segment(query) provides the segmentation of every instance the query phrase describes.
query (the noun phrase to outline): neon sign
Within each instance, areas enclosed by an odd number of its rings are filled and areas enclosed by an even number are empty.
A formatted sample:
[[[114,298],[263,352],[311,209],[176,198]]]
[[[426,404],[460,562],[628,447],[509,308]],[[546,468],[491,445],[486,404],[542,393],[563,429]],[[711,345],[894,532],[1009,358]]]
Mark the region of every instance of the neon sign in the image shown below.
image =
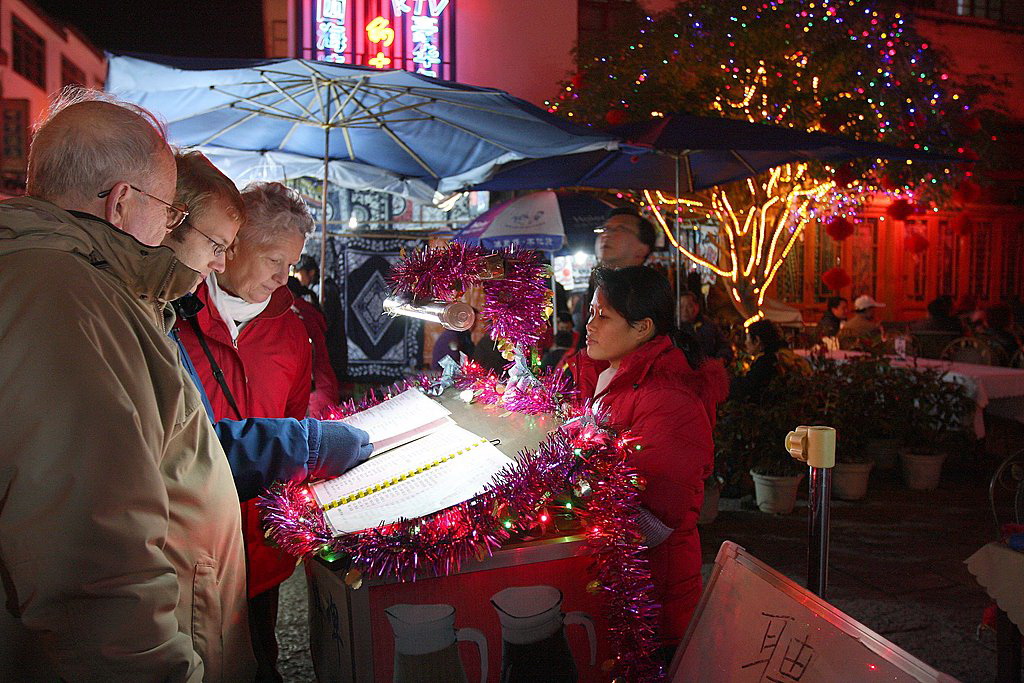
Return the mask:
[[[454,78],[451,49],[453,43],[451,22],[452,0],[307,0],[306,8],[315,3],[315,22],[304,41],[306,55],[315,59],[370,66],[377,69],[398,68],[434,77]]]
[[[325,61],[345,62],[344,53],[348,47],[348,37],[345,24],[347,0],[316,0],[317,6],[316,16],[317,26],[316,48],[321,54],[317,57]]]

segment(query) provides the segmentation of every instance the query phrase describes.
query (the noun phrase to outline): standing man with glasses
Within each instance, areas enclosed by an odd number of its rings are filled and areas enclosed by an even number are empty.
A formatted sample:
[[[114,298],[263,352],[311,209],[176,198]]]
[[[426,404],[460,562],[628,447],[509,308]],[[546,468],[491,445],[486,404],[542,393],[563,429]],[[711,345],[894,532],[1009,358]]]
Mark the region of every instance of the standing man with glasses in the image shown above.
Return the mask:
[[[174,204],[176,165],[160,125],[149,112],[92,90],[65,90],[35,134],[29,154],[28,196],[0,203],[0,401],[5,413],[0,465],[0,573],[5,607],[0,612],[0,675],[9,680],[210,681],[252,680],[254,666],[246,621],[244,554],[236,492],[227,460],[167,332],[175,319],[169,303],[193,287],[199,274],[181,263],[160,240],[187,217],[188,208]]]
[[[653,224],[631,207],[620,207],[610,211],[603,224],[596,229],[595,252],[599,266],[616,269],[632,266],[643,265],[654,248],[656,241],[656,232]],[[577,349],[585,349],[589,306],[594,294],[594,287],[592,279],[585,297],[580,300],[578,305],[583,307],[576,329],[578,336]]]

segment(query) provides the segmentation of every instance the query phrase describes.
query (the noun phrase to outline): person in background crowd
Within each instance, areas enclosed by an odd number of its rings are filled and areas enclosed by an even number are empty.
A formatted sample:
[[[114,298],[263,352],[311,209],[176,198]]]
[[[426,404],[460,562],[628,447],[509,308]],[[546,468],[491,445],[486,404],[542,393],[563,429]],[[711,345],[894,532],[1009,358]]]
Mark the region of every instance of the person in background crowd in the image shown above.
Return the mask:
[[[324,334],[331,366],[338,381],[342,382],[347,375],[348,349],[345,328],[345,313],[341,304],[341,296],[336,282],[330,277],[325,278],[324,293],[322,304],[319,298],[319,281],[320,273],[318,264],[313,256],[306,254],[301,257],[294,270],[296,279],[309,291],[313,293],[313,302],[322,310],[326,323]],[[307,296],[304,291],[303,298]]]
[[[964,294],[959,299],[953,309],[952,314],[960,319],[962,330],[967,333],[976,334],[981,331],[984,321],[984,312],[979,306],[976,297],[972,294]]]
[[[326,342],[326,333],[327,325],[325,317],[317,305],[296,294],[291,284],[298,281],[290,277],[287,284],[294,297],[292,308],[304,324],[311,344],[313,356],[311,393],[308,414],[319,415],[326,409],[340,403],[340,390],[338,380],[331,365]]]
[[[254,183],[242,191],[246,219],[228,250],[224,272],[209,275],[195,293],[205,305],[188,323],[178,323],[178,332],[198,372],[216,415],[238,419],[251,417],[304,418],[309,404],[313,354],[304,324],[292,310],[293,297],[285,285],[290,265],[298,260],[307,234],[313,229],[313,221],[300,196],[279,183]],[[258,666],[257,680],[281,681],[276,669],[277,647],[275,631],[279,585],[293,573],[296,560],[266,543],[255,506],[251,501],[241,504],[246,545],[250,627]]]
[[[848,301],[845,297],[834,296],[827,299],[827,307],[825,312],[818,324],[817,328],[818,338],[831,337],[836,337],[845,321],[848,313]]]
[[[541,359],[541,369],[553,369],[564,370],[568,360],[576,350],[577,334],[574,329],[574,321],[570,314],[563,310],[558,313],[557,327],[553,339],[553,345],[545,351]]]
[[[842,327],[839,335],[840,339],[856,342],[860,341],[877,342],[881,336],[881,329],[879,323],[875,320],[874,311],[878,308],[885,307],[886,304],[878,302],[869,295],[864,294],[856,298],[854,302],[854,314]]]
[[[442,358],[449,357],[459,363],[461,353],[472,359],[474,347],[470,330],[457,331],[444,328],[436,339],[432,350],[431,369],[437,370],[441,369],[440,363]]]
[[[770,320],[762,319],[750,325],[747,330],[745,343],[747,352],[754,358],[747,374],[733,378],[729,395],[731,400],[758,402],[766,399],[766,391],[774,378],[783,371],[790,370],[806,373],[810,371],[809,363],[791,351],[775,325]]]
[[[653,598],[661,605],[658,636],[669,653],[683,636],[701,594],[701,549],[697,526],[703,495],[703,480],[712,472],[712,415],[728,389],[721,361],[709,360],[696,371],[674,342],[675,298],[667,279],[649,267],[632,266],[619,269],[599,268],[595,271],[595,293],[591,303],[587,348],[572,359],[570,366],[581,397],[592,399],[597,411],[608,411],[610,424],[619,429],[629,429],[642,446],[631,455],[631,463],[647,483],[641,492],[641,528],[644,533],[653,584]]]
[[[254,666],[246,622],[243,545],[236,491],[226,457],[167,333],[175,317],[169,303],[193,288],[198,275],[159,242],[188,216],[188,208],[175,203],[176,163],[159,124],[150,112],[95,91],[74,88],[63,91],[36,132],[29,153],[27,196],[0,203],[0,402],[4,407],[3,447],[0,452],[0,571],[6,608],[0,611],[0,676],[6,680],[181,681],[251,681]]]
[[[704,356],[710,358],[719,358],[725,363],[731,362],[734,356],[732,346],[716,323],[704,316],[701,306],[701,296],[691,291],[685,291],[680,294],[678,306],[679,310],[680,327],[692,333]]]
[[[656,242],[656,231],[651,221],[643,217],[632,207],[620,207],[610,211],[602,226],[596,229],[595,251],[599,266],[609,268],[618,268],[643,265],[654,249]],[[577,349],[585,349],[587,315],[581,314],[576,331],[578,335]],[[594,293],[593,277],[584,298],[581,297],[579,305],[584,312],[589,307]]]
[[[960,320],[952,314],[953,300],[949,295],[941,295],[927,304],[928,317],[910,323],[911,332],[946,333],[958,335],[963,334],[963,327]]]
[[[1010,330],[1012,322],[1011,309],[1007,304],[998,304],[987,308],[985,318],[985,327],[978,335],[1003,356],[1001,360],[1006,363],[1020,347],[1021,341]]]

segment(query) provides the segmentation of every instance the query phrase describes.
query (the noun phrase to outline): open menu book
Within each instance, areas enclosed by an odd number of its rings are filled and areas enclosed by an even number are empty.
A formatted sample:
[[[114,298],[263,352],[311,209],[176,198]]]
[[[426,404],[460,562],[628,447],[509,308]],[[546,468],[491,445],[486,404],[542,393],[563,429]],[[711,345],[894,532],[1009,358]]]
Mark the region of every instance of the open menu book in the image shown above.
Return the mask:
[[[484,491],[494,476],[511,461],[486,439],[460,427],[449,417],[446,409],[416,389],[412,389],[342,421],[368,431],[375,446],[374,457],[339,477],[314,484],[311,488],[334,535],[349,533],[430,514],[465,501]],[[378,443],[391,444],[378,451]]]

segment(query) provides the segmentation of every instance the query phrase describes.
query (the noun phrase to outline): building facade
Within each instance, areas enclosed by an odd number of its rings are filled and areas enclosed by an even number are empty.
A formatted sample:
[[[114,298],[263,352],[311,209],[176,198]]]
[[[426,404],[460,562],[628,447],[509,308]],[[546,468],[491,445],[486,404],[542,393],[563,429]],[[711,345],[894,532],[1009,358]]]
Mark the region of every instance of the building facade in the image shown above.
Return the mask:
[[[2,103],[3,138],[0,148],[0,196],[10,196],[23,193],[31,127],[44,112],[52,94],[67,85],[75,84],[103,88],[106,71],[106,62],[102,52],[93,46],[82,34],[72,27],[58,23],[28,0],[3,0],[0,4],[0,99]]]

